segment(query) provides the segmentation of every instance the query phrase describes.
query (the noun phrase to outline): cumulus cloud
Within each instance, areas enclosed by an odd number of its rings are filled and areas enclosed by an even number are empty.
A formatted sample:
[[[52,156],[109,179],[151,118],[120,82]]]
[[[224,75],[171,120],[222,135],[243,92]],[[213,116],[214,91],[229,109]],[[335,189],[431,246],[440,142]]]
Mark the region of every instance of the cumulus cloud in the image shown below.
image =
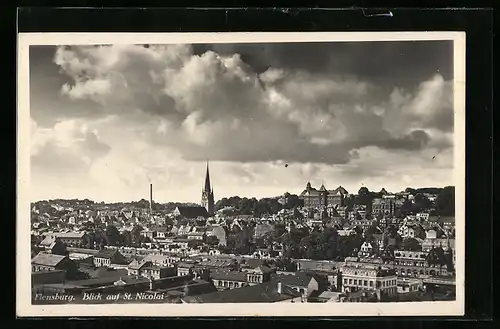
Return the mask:
[[[153,142],[177,149],[185,159],[246,162],[275,160],[340,164],[349,162],[354,150],[369,146],[376,146],[385,149],[422,150],[435,141],[427,129],[449,130],[453,114],[451,104],[451,84],[438,75],[423,83],[417,90],[409,91],[395,89],[380,103],[380,88],[351,76],[340,76],[329,73],[310,73],[298,70],[269,69],[259,74],[237,54],[223,55],[210,51],[195,55],[189,45],[168,45],[149,47],[132,45],[122,46],[60,47],[54,60],[74,82],[62,86],[61,91],[74,99],[90,99],[105,105],[106,111],[117,114],[123,120],[132,118],[152,121],[152,126],[145,126],[143,133]],[[442,148],[450,144],[441,143]]]
[[[33,168],[47,168],[59,174],[70,173],[76,173],[89,167],[93,161],[106,154],[111,148],[101,141],[97,131],[91,129],[86,123],[76,120],[70,120],[59,122],[52,128],[45,128],[39,127],[35,121],[31,120],[31,163]]]
[[[196,201],[203,183],[206,160],[210,160],[216,197],[240,195],[261,197],[282,194],[285,190],[299,194],[307,181],[319,186],[323,181],[329,189],[341,185],[355,193],[361,184],[372,189],[398,190],[407,186],[444,185],[452,183],[453,155],[453,89],[447,75],[431,74],[413,81],[412,86],[393,82],[382,85],[350,69],[337,69],[353,60],[348,58],[352,52],[327,56],[328,69],[314,69],[279,60],[288,52],[274,50],[258,60],[269,65],[255,65],[259,46],[237,47],[210,47],[200,52],[199,46],[181,45],[117,45],[107,46],[58,47],[52,59],[60,74],[51,82],[58,87],[51,94],[48,89],[32,95],[32,106],[31,139],[32,176],[43,195],[53,191],[55,197],[83,197],[106,200],[140,199],[147,196],[150,181],[159,200]],[[30,81],[41,83],[49,80],[34,76]]]

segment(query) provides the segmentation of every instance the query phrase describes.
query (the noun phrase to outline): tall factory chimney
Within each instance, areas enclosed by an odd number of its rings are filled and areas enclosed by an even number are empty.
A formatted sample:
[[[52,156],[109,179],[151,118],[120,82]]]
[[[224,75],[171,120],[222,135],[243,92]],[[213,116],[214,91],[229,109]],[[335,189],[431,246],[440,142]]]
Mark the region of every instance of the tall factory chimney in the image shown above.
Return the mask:
[[[153,190],[152,183],[150,183],[150,196],[149,205],[150,215],[152,214],[153,196]]]

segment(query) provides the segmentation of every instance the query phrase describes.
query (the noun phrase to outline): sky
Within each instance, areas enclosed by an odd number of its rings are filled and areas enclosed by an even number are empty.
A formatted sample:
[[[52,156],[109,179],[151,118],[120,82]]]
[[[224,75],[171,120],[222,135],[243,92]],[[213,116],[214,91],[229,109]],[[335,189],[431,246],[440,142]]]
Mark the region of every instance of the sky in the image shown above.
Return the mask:
[[[216,200],[235,195],[261,198],[281,195],[285,192],[300,194],[308,181],[318,188],[322,183],[330,190],[342,185],[351,193],[356,193],[362,185],[373,191],[386,190],[396,192],[409,187],[442,187],[453,184],[453,41],[375,42],[171,45],[30,46],[31,190],[33,201],[58,198],[86,198],[96,201],[133,201],[149,198],[149,183],[153,184],[154,198],[157,202],[200,202],[207,159]]]

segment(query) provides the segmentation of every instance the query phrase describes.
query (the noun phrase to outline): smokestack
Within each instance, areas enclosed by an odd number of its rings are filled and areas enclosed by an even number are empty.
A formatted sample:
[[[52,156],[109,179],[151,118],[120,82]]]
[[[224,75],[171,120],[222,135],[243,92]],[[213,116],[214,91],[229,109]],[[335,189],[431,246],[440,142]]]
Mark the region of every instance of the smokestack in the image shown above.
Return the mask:
[[[150,214],[152,214],[152,210],[153,196],[153,190],[152,183],[150,183],[150,200],[149,204],[150,210]]]

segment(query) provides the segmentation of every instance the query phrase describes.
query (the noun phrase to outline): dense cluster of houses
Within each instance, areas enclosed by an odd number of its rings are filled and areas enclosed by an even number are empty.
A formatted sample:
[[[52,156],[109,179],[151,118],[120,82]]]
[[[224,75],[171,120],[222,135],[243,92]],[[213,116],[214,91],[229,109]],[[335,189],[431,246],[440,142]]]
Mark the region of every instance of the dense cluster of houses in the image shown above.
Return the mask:
[[[370,212],[365,206],[356,205],[349,210],[343,202],[349,193],[342,187],[329,191],[323,186],[317,190],[308,185],[300,196],[304,201],[304,207],[297,209],[284,209],[277,213],[256,218],[252,216],[226,216],[221,209],[211,214],[203,206],[180,206],[171,212],[153,212],[147,209],[113,209],[101,204],[81,205],[78,209],[54,204],[50,206],[53,211],[41,210],[34,205],[32,212],[32,281],[33,293],[70,293],[79,296],[86,292],[102,292],[161,293],[168,296],[161,301],[170,303],[253,302],[349,302],[419,300],[430,291],[444,291],[442,298],[453,298],[455,253],[454,238],[454,219],[433,217],[424,212],[400,218],[395,216],[401,197],[412,198],[408,195],[394,195],[382,190],[383,197],[374,199]],[[372,240],[363,242],[352,256],[340,261],[291,259],[295,267],[292,272],[277,261],[283,254],[278,242],[275,249],[258,249],[251,255],[223,254],[220,247],[226,245],[229,232],[236,226],[242,226],[243,222],[253,222],[253,238],[257,239],[273,231],[275,223],[283,223],[289,231],[291,226],[312,230],[335,226],[339,236],[349,236],[357,232],[371,230]],[[104,246],[88,238],[97,227],[104,227],[115,226],[119,233],[130,232],[140,226],[138,233],[142,238],[139,246]],[[387,239],[385,229],[391,225],[397,229],[397,235],[402,239],[411,239],[421,247],[417,250],[391,249],[387,246],[395,243],[392,238]]]

